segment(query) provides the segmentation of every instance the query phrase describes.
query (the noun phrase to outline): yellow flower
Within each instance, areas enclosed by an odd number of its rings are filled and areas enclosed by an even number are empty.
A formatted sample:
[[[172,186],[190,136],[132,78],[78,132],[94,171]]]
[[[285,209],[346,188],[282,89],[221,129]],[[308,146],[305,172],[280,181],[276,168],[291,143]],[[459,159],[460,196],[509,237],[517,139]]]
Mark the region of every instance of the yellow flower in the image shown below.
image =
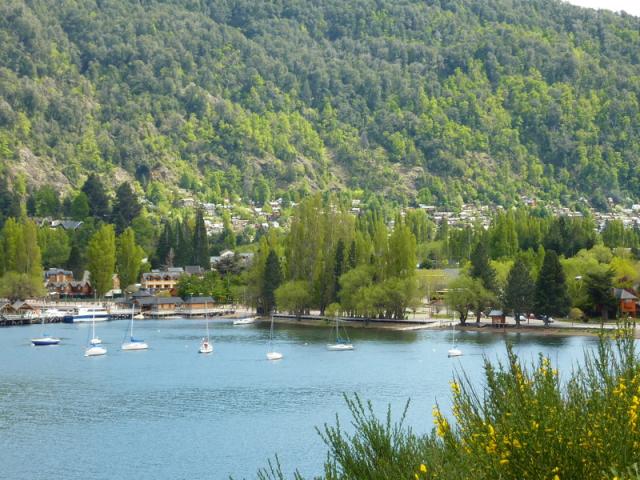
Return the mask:
[[[509,460],[507,459],[502,459],[498,462],[502,465],[508,464],[509,462]]]
[[[459,395],[461,391],[458,383],[454,381],[450,382],[451,391],[456,395]]]
[[[422,473],[426,473],[427,472],[427,468],[426,465],[422,464],[420,466],[420,470]]]
[[[553,480],[560,480],[560,477],[556,474],[555,476],[554,474]]]

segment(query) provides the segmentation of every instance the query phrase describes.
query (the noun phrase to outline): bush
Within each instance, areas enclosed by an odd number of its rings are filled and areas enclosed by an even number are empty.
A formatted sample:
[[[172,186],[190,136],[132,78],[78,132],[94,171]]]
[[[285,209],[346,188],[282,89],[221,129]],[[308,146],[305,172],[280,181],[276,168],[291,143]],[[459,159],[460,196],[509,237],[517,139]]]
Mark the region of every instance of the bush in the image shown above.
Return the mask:
[[[576,307],[572,307],[570,311],[568,316],[572,321],[576,321],[581,320],[584,318],[584,314],[582,310]]]

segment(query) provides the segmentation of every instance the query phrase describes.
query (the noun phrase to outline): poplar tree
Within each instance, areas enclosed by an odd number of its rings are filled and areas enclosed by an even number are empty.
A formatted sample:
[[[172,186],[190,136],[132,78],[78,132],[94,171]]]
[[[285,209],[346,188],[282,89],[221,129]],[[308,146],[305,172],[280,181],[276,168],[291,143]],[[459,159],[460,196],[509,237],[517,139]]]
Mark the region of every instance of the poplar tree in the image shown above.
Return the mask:
[[[124,289],[130,285],[136,283],[139,275],[142,260],[144,256],[144,252],[142,248],[137,245],[135,239],[135,233],[132,228],[128,227],[123,232],[118,239],[117,244],[117,267],[121,288]]]
[[[334,284],[332,296],[334,302],[338,301],[340,289],[340,285],[339,281],[340,277],[345,271],[344,245],[344,241],[340,239],[337,244],[336,249],[334,265]]]
[[[116,261],[116,249],[115,234],[113,225],[104,225],[92,236],[89,242],[87,250],[88,264],[88,269],[91,275],[91,282],[94,290],[98,296],[102,296],[112,288],[112,277],[114,272]]]

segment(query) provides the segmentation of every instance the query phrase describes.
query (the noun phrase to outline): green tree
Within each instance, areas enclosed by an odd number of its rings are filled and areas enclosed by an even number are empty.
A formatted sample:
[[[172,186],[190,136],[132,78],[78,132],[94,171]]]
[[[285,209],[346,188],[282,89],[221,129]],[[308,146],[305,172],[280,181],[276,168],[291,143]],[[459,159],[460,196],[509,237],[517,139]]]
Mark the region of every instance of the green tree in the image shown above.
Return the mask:
[[[546,250],[544,260],[536,284],[534,305],[537,313],[546,317],[551,316],[566,316],[571,306],[571,300],[569,296],[563,268],[559,261],[557,253],[553,250]]]
[[[137,197],[128,182],[124,182],[117,188],[115,201],[113,207],[113,213],[112,218],[116,228],[116,233],[121,234],[140,213],[142,209]]]
[[[71,243],[68,235],[65,229],[44,227],[38,230],[38,243],[42,253],[42,261],[44,268],[60,267],[66,264],[71,252]]]
[[[506,310],[510,310],[514,312],[514,317],[518,326],[520,326],[520,315],[524,313],[529,313],[533,307],[535,295],[535,284],[531,276],[527,265],[522,258],[518,257],[510,270],[507,278],[503,301]]]
[[[19,273],[15,271],[11,271],[4,274],[0,279],[0,297],[6,298],[12,301],[21,300],[42,296],[46,294],[42,279],[25,273]]]
[[[279,286],[274,292],[275,298],[275,302],[280,310],[289,312],[298,316],[302,315],[309,309],[312,299],[307,282],[302,280],[296,280],[287,282]]]
[[[103,185],[99,177],[95,174],[91,173],[83,185],[82,191],[87,197],[91,215],[96,218],[102,219],[107,218],[110,213],[109,198]]]
[[[601,314],[602,324],[609,319],[609,311],[615,308],[616,304],[616,300],[613,294],[613,283],[615,272],[612,267],[602,271],[590,272],[584,277],[584,281],[589,303],[593,309]]]
[[[472,252],[470,260],[471,262],[471,268],[470,273],[471,277],[480,279],[486,289],[495,292],[497,291],[496,273],[490,264],[487,246],[484,240],[480,240]]]
[[[70,208],[70,216],[75,220],[81,221],[87,218],[91,214],[91,209],[89,203],[89,197],[82,191],[75,195],[71,203]]]
[[[54,216],[59,216],[61,207],[59,196],[58,192],[50,185],[44,185],[34,193],[35,201],[36,215],[41,217]]]
[[[274,250],[270,250],[266,259],[263,276],[263,282],[262,301],[259,308],[260,313],[269,313],[273,311],[277,304],[275,292],[282,282],[282,272],[279,258]]]
[[[199,265],[203,268],[208,270],[210,267],[209,245],[207,233],[202,210],[198,209],[196,213],[196,219],[193,237],[193,242],[194,264]]]
[[[135,237],[135,233],[131,227],[127,227],[122,233],[117,240],[117,269],[119,276],[121,288],[124,289],[137,282],[139,275],[144,254],[143,249],[136,244]]]
[[[87,249],[87,255],[88,269],[91,275],[91,283],[93,288],[97,295],[101,297],[113,287],[112,279],[116,264],[116,248],[115,233],[113,225],[104,225],[94,233],[89,241]]]
[[[482,280],[465,275],[461,275],[449,283],[445,300],[450,309],[458,313],[461,325],[465,325],[468,317],[469,310],[473,310],[476,314],[478,323],[482,312],[487,305],[495,299],[494,294],[484,287]]]

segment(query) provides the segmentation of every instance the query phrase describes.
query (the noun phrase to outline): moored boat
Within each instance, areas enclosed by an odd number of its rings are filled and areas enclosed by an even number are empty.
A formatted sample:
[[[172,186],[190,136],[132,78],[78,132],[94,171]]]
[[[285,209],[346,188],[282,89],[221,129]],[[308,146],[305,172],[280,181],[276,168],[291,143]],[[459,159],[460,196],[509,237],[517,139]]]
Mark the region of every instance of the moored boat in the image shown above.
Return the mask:
[[[45,334],[45,336],[39,338],[35,338],[31,340],[32,344],[35,346],[44,346],[57,345],[60,343],[60,339],[56,337],[52,337]]]
[[[96,322],[109,320],[109,313],[104,307],[96,306],[92,306],[90,307],[78,307],[74,309],[72,313],[64,316],[63,318],[63,322],[68,323],[79,323],[96,321]]]
[[[251,317],[247,317],[236,319],[233,321],[233,325],[246,325],[255,323],[257,319],[257,317],[253,316]]]

